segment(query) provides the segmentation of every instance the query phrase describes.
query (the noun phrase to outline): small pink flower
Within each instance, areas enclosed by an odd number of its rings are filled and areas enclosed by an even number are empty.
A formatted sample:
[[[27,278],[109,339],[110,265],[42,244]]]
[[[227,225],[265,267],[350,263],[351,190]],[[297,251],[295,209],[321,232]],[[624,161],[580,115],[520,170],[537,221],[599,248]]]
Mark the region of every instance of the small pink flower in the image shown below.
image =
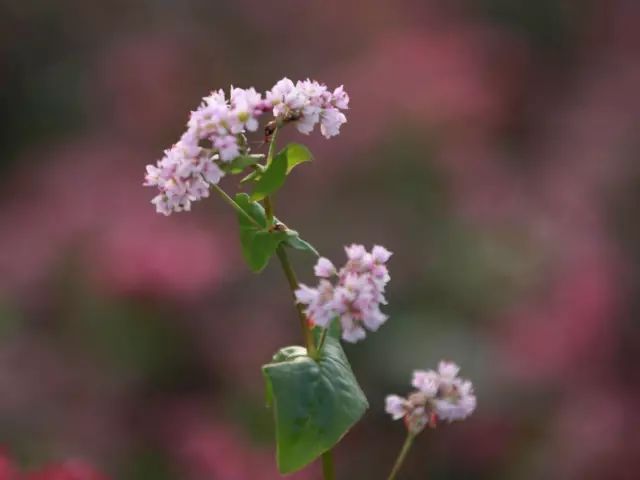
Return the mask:
[[[380,305],[385,304],[384,291],[390,278],[385,262],[392,254],[382,247],[375,247],[371,254],[363,246],[354,244],[344,248],[348,258],[347,263],[338,271],[328,259],[321,257],[314,268],[315,275],[321,279],[317,288],[312,288],[302,284],[296,294],[297,302],[305,306],[305,313],[317,325],[325,327],[334,319],[338,318],[341,324],[343,340],[353,343],[366,338],[366,330],[375,331],[389,318],[380,309]],[[335,286],[325,279],[337,275]]]
[[[327,138],[337,135],[342,124],[346,123],[346,117],[340,110],[348,109],[349,97],[344,90],[343,86],[336,88],[333,93],[328,90],[326,86],[310,79],[299,81],[295,84],[289,78],[285,78],[276,83],[272,89],[266,93],[265,98],[273,107],[273,115],[281,120],[293,122],[300,133],[310,134],[318,123],[320,123],[321,133]]]
[[[433,370],[426,371],[418,370],[413,373],[412,384],[417,390],[410,394],[406,399],[393,394],[386,397],[385,411],[391,415],[393,420],[404,417],[407,429],[414,434],[418,433],[427,425],[435,426],[438,420],[445,420],[449,422],[466,419],[475,410],[477,402],[471,381],[460,379],[457,375],[460,369],[455,363],[441,361],[437,372]]]
[[[391,415],[393,420],[398,420],[402,418],[407,414],[408,410],[408,403],[406,399],[397,395],[388,395],[385,400],[385,411]]]
[[[331,261],[324,257],[320,257],[317,262],[314,268],[314,272],[317,277],[328,278],[336,274],[336,269]]]

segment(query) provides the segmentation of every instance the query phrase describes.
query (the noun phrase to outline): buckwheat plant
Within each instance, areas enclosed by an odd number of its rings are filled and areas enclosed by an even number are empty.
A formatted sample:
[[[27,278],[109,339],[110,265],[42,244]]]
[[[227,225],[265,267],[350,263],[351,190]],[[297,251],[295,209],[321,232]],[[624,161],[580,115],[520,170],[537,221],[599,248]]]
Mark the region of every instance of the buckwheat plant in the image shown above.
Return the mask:
[[[303,346],[290,346],[280,349],[262,369],[269,406],[274,413],[277,466],[282,474],[295,472],[321,457],[324,479],[335,479],[331,450],[367,410],[368,402],[355,377],[341,345],[341,341],[353,343],[364,340],[369,332],[376,332],[389,318],[380,308],[386,304],[385,290],[390,279],[387,263],[393,253],[381,246],[373,246],[370,251],[360,244],[345,246],[346,262],[339,270],[329,259],[320,256],[314,247],[275,216],[272,199],[296,166],[312,160],[311,152],[301,144],[290,144],[278,151],[276,145],[278,131],[291,126],[307,136],[317,127],[325,138],[337,136],[346,120],[349,98],[342,86],[332,90],[313,80],[293,82],[285,77],[263,95],[254,89],[231,88],[228,98],[222,90],[211,92],[190,115],[185,133],[155,165],[147,165],[144,185],[157,188],[158,193],[152,200],[157,212],[165,215],[190,210],[193,203],[207,197],[213,191],[235,210],[239,226],[239,237],[243,255],[250,269],[257,273],[263,270],[274,255],[278,258],[290,288],[304,342]],[[416,435],[427,426],[435,427],[438,420],[460,420],[471,414],[476,404],[471,383],[457,378],[458,368],[454,363],[441,362],[438,371],[415,371],[412,384],[417,390],[406,398],[391,395],[386,398],[386,410],[395,419],[404,418],[407,429],[407,439],[388,479],[394,479]],[[313,288],[299,283],[288,256],[288,249],[297,249],[319,257],[313,270],[319,282]],[[251,152],[249,134],[258,131],[264,116],[264,144],[268,144],[267,155]],[[250,191],[229,195],[218,185],[224,176],[241,175],[240,184]]]

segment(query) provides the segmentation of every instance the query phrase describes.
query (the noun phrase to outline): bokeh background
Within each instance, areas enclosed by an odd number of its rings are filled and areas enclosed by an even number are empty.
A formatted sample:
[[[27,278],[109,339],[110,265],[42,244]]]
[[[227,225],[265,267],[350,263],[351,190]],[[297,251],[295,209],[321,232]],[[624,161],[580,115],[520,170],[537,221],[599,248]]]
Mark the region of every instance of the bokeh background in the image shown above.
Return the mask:
[[[640,3],[635,0],[411,0],[343,1],[173,0],[154,1],[0,0],[0,441],[7,466],[44,474],[69,459],[116,480],[266,480],[279,478],[274,467],[270,413],[265,408],[260,368],[280,346],[299,342],[296,321],[283,275],[274,263],[260,277],[251,274],[241,260],[233,212],[214,198],[196,205],[192,213],[160,217],[149,202],[155,192],[141,187],[144,167],[180,136],[189,112],[209,90],[235,85],[265,90],[283,76],[318,79],[333,87],[343,83],[352,97],[344,132],[333,140],[286,134],[309,145],[317,160],[300,168],[276,200],[278,215],[339,264],[346,243],[383,244],[393,251],[387,325],[362,343],[345,347],[372,407],[336,451],[339,479],[382,479],[394,460],[405,432],[382,412],[385,393],[407,393],[412,369],[433,367],[440,358],[456,360],[476,386],[479,407],[470,420],[424,433],[409,457],[403,479],[636,479],[640,473],[640,384],[639,372],[640,200]],[[310,257],[293,253],[301,280],[312,281]],[[318,479],[318,469],[312,468],[291,478]]]

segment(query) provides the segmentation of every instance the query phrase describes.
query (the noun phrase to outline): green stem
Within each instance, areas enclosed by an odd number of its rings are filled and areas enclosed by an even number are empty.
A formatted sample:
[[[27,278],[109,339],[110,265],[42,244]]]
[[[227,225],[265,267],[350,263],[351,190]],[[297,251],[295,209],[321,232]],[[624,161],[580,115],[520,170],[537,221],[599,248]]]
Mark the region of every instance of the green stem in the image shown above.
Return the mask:
[[[330,449],[328,451],[322,454],[322,462],[323,474],[324,480],[335,480],[335,471],[332,453]]]
[[[273,223],[273,219],[274,217],[273,210],[273,205],[270,197],[268,196],[264,198],[263,202],[267,219],[267,223],[270,227]]]
[[[324,329],[321,339],[317,348],[314,342],[311,330],[308,324],[307,317],[302,306],[297,301],[295,297],[295,291],[300,287],[295,273],[283,245],[279,245],[276,250],[277,255],[279,259],[294,298],[294,302],[298,315],[307,351],[310,357],[316,359],[323,344],[328,329]],[[322,458],[323,474],[324,480],[335,480],[335,473],[331,449],[322,454]]]
[[[319,354],[321,353],[328,333],[329,327],[328,325],[327,327],[322,330],[322,333],[317,345],[317,350]]]
[[[274,130],[270,140],[266,162],[266,167],[272,162],[275,151],[275,143],[278,133],[278,126]],[[271,225],[273,221],[273,207],[271,199],[268,195],[263,201],[265,209],[265,213],[268,221],[268,224]]]
[[[288,282],[293,298],[295,307],[299,317],[300,325],[308,355],[313,359],[317,359],[318,353],[308,321],[303,306],[298,303],[294,293],[300,287],[297,278],[284,247],[281,243],[276,250],[277,255]],[[335,472],[332,454],[330,450],[322,454],[322,464],[324,480],[335,480]],[[270,197],[268,195],[263,201],[268,222],[271,226],[274,216],[273,205]],[[278,132],[278,127],[276,127],[271,137],[266,164],[269,165],[273,158],[275,151],[275,143]],[[326,330],[323,334],[322,345]]]
[[[397,474],[405,460],[408,453],[412,445],[415,435],[409,432],[408,432],[404,443],[391,472],[387,480],[394,480]]]
[[[264,226],[261,225],[252,217],[237,204],[224,190],[217,185],[213,183],[213,189],[219,193],[222,199],[238,212],[240,214],[250,221],[253,224],[260,229],[264,229]]]
[[[276,126],[270,139],[268,153],[266,163],[267,167],[270,164],[273,158],[275,151],[275,144],[277,137],[279,129],[279,126]]]
[[[298,303],[295,297],[295,292],[299,287],[298,281],[287,254],[283,246],[279,245],[276,250],[277,255],[288,282],[291,291],[293,295],[296,308],[300,322],[300,324],[308,354],[314,359],[317,355],[317,350],[312,335],[311,331],[308,325],[307,318],[303,306]]]

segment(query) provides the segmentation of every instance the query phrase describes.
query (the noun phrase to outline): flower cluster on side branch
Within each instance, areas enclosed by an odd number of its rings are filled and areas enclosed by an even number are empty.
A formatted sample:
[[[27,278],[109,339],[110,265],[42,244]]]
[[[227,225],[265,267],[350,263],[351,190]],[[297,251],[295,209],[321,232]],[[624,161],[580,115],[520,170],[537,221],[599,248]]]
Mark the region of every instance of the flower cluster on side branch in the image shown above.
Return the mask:
[[[312,323],[326,328],[335,317],[340,321],[343,340],[354,343],[366,338],[366,330],[375,331],[389,318],[380,309],[380,305],[386,304],[384,293],[390,277],[386,264],[392,253],[382,246],[376,246],[369,252],[361,245],[354,244],[345,248],[348,260],[339,271],[331,261],[323,257],[319,258],[314,269],[315,275],[320,279],[317,287],[310,287],[302,284],[295,293],[297,301],[305,307],[305,312]],[[335,279],[334,284],[329,279]]]
[[[471,382],[458,377],[460,368],[453,362],[440,361],[437,371],[431,370],[426,371],[418,370],[413,373],[412,384],[415,389],[407,398],[396,395],[387,395],[385,405],[386,412],[391,415],[394,420],[404,418],[407,428],[412,434],[416,434],[423,430],[427,425],[435,427],[438,420],[442,420],[450,422],[467,418],[476,408],[476,399]]]

